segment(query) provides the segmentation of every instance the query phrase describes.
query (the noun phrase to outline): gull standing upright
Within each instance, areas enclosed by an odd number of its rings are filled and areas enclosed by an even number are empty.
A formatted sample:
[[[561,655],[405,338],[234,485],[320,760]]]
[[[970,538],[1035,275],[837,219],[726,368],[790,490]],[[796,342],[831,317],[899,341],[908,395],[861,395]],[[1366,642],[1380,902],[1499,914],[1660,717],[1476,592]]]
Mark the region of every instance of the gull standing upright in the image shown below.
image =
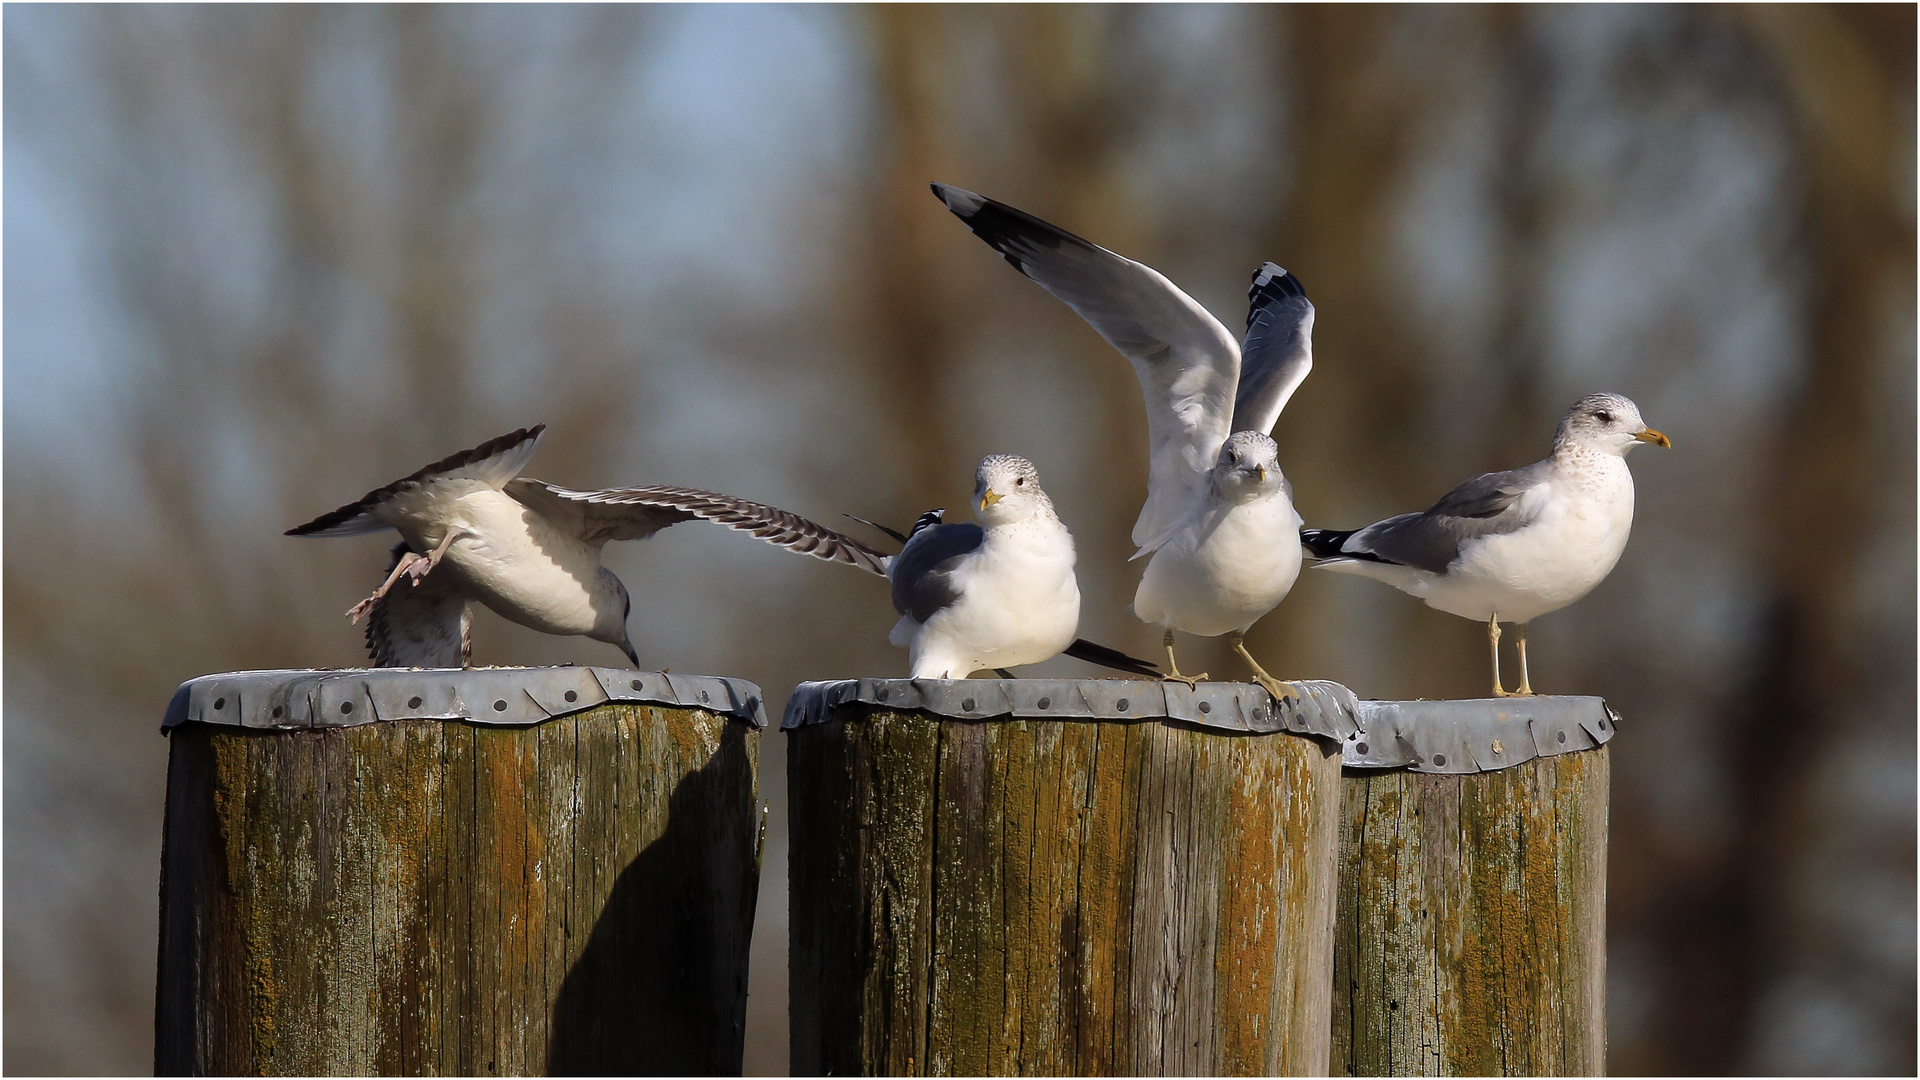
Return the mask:
[[[1514,622],[1521,673],[1517,696],[1531,695],[1524,634],[1528,621],[1578,601],[1607,576],[1623,552],[1632,522],[1635,489],[1624,455],[1643,442],[1670,448],[1670,439],[1646,425],[1636,404],[1618,393],[1595,393],[1576,401],[1559,426],[1549,458],[1523,468],[1479,475],[1459,485],[1424,512],[1399,515],[1356,530],[1303,530],[1302,540],[1321,568],[1376,578],[1425,601],[1430,607],[1487,624],[1492,664],[1492,694],[1512,697],[1502,686],[1498,648],[1501,621]]]
[[[403,536],[388,576],[378,589],[348,613],[355,621],[368,614],[367,643],[379,666],[464,666],[470,656],[468,603],[476,600],[510,621],[553,635],[579,635],[616,645],[639,666],[626,626],[632,603],[624,583],[600,562],[608,540],[643,539],[678,522],[698,519],[720,524],[792,551],[885,574],[884,554],[784,510],[708,491],[667,486],[580,492],[517,476],[532,456],[545,428],[541,425],[507,434],[439,461],[292,530],[288,536],[347,536],[393,528]],[[395,589],[406,578],[413,587]]]
[[[1174,631],[1204,636],[1228,635],[1260,685],[1278,698],[1298,695],[1268,674],[1244,647],[1245,632],[1287,595],[1300,570],[1299,518],[1270,433],[1288,400],[1311,370],[1311,332],[1314,312],[1297,277],[1268,262],[1253,275],[1246,337],[1241,343],[1212,315],[1158,272],[1007,205],[949,185],[933,184],[933,191],[954,214],[1017,269],[1066,303],[1133,364],[1145,395],[1150,441],[1148,496],[1131,535],[1140,556],[1151,556],[1135,597],[1134,611],[1143,621],[1162,626],[1172,679],[1193,683],[1207,676],[1182,676],[1174,656]]]

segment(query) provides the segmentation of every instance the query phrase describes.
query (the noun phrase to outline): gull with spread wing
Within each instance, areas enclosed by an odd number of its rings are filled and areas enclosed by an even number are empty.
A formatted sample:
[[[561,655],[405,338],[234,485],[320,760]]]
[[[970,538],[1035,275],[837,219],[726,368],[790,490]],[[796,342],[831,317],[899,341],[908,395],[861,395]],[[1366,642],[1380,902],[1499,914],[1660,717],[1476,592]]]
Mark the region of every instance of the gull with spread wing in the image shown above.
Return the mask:
[[[1218,320],[1160,273],[1009,206],[950,185],[933,184],[933,191],[953,213],[1019,271],[1060,298],[1133,364],[1145,395],[1150,445],[1148,496],[1132,532],[1137,557],[1151,557],[1134,599],[1135,615],[1162,628],[1172,677],[1191,683],[1207,676],[1181,676],[1173,652],[1175,630],[1202,636],[1228,635],[1258,683],[1278,698],[1298,695],[1268,674],[1244,647],[1246,631],[1287,595],[1303,561],[1297,533],[1301,524],[1270,433],[1286,403],[1310,371],[1313,310],[1297,277],[1269,262],[1253,275],[1246,338],[1239,342]]]
[[[366,614],[368,649],[379,666],[464,666],[468,658],[469,601],[479,602],[510,621],[553,635],[580,635],[617,646],[638,666],[626,625],[632,602],[622,581],[601,563],[602,548],[610,540],[644,539],[673,524],[698,519],[720,524],[792,551],[884,574],[883,554],[784,510],[712,492],[668,486],[578,492],[520,476],[545,430],[541,425],[507,434],[433,464],[294,529],[288,536],[348,536],[394,528],[402,535],[389,574],[377,590],[348,613],[356,621]]]
[[[1425,601],[1432,608],[1488,624],[1494,697],[1512,696],[1502,686],[1498,646],[1501,621],[1514,622],[1521,677],[1517,695],[1531,695],[1525,633],[1527,622],[1578,601],[1606,577],[1623,553],[1633,518],[1634,486],[1624,455],[1644,442],[1669,448],[1670,439],[1645,424],[1635,403],[1618,393],[1595,393],[1576,401],[1560,424],[1549,458],[1523,468],[1479,475],[1459,485],[1424,512],[1398,515],[1356,530],[1304,529],[1301,539],[1321,568],[1376,578]]]

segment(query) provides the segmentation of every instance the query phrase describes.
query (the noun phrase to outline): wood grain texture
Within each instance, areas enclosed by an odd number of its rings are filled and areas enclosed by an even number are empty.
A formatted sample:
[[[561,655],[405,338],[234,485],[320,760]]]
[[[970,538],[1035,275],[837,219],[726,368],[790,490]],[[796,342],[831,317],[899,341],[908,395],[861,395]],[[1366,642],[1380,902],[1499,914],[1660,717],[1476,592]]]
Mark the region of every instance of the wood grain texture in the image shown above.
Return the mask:
[[[747,958],[757,886],[757,732],[738,720],[678,707],[607,705],[524,728],[407,719],[342,728],[271,732],[189,723],[172,731],[163,862],[155,1068],[159,1074],[418,1074],[739,1073],[743,1048]]]
[[[1333,1072],[1344,1075],[1599,1075],[1605,1068],[1605,898],[1609,761],[1606,747],[1539,759],[1499,771],[1467,775],[1416,774],[1403,770],[1350,773],[1344,777],[1333,1017]]]
[[[1154,721],[962,721],[849,704],[827,722],[794,730],[789,745],[792,1066],[795,1075],[1215,1075],[1326,1074],[1340,759],[1331,744],[1292,735],[1234,735]]]

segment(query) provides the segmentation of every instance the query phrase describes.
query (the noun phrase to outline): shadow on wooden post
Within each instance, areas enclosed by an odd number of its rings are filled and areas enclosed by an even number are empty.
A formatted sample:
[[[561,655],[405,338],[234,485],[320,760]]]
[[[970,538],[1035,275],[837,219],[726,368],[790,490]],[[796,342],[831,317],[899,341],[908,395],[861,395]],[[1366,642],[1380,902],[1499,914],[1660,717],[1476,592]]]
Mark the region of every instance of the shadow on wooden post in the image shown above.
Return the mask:
[[[184,686],[167,718],[172,740],[163,863],[155,1067],[159,1074],[534,1074],[543,1072],[738,1073],[742,1057],[747,959],[756,889],[758,689],[737,681],[582,668],[451,671],[285,672],[209,676]]]
[[[803,685],[789,705],[792,1068],[795,1075],[1213,1075],[1326,1074],[1339,768],[1336,731],[1309,738],[1268,723],[1266,694],[1252,686],[1037,680],[871,681]]]
[[[1337,1075],[1600,1075],[1605,1067],[1605,891],[1609,770],[1608,749],[1597,741],[1612,737],[1613,721],[1598,699],[1544,698],[1478,702],[1370,703],[1409,712],[1498,715],[1512,733],[1457,738],[1446,750],[1417,753],[1413,768],[1344,771],[1331,1070]],[[1399,733],[1409,735],[1431,716],[1412,716]],[[1385,745],[1390,738],[1373,729],[1357,736]],[[1499,757],[1522,757],[1509,767]]]

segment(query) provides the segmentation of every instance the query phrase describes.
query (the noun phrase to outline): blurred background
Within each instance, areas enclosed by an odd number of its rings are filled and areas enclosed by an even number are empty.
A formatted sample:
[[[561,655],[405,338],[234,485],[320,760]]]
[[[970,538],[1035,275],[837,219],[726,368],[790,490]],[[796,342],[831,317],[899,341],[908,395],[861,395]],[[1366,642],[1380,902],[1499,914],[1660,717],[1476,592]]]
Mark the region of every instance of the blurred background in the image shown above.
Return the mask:
[[[167,698],[180,680],[220,670],[357,664],[361,634],[341,616],[386,566],[385,540],[290,540],[280,531],[434,459],[523,424],[552,425],[530,475],[574,486],[679,482],[764,500],[853,530],[843,511],[903,525],[928,506],[964,507],[978,457],[1005,451],[1032,457],[1079,542],[1086,636],[1151,656],[1158,636],[1127,613],[1138,572],[1126,536],[1144,493],[1144,409],[1130,369],[1070,311],[1004,265],[925,190],[937,178],[998,197],[1158,268],[1238,330],[1248,275],[1268,257],[1299,273],[1318,308],[1315,369],[1274,432],[1308,523],[1347,528],[1425,505],[1466,475],[1538,460],[1567,404],[1592,389],[1626,392],[1676,448],[1635,453],[1637,527],[1620,567],[1587,600],[1532,627],[1537,688],[1607,696],[1625,720],[1614,751],[1609,971],[1610,1070],[1617,1073],[1913,1073],[1915,1061],[1915,9],[1859,7],[96,7],[7,5],[5,27],[4,1069],[12,1074],[149,1071]],[[880,581],[692,524],[609,552],[634,595],[633,637],[647,665],[756,679],[776,710],[799,679],[904,673]],[[1484,632],[1373,582],[1310,572],[1249,643],[1279,675],[1339,679],[1372,698],[1481,695]],[[760,774],[774,816],[752,966],[748,1071],[786,1070],[783,738],[767,735]],[[536,636],[478,612],[477,663],[620,663],[610,646]],[[1193,669],[1238,671],[1223,649],[1188,641]]]

